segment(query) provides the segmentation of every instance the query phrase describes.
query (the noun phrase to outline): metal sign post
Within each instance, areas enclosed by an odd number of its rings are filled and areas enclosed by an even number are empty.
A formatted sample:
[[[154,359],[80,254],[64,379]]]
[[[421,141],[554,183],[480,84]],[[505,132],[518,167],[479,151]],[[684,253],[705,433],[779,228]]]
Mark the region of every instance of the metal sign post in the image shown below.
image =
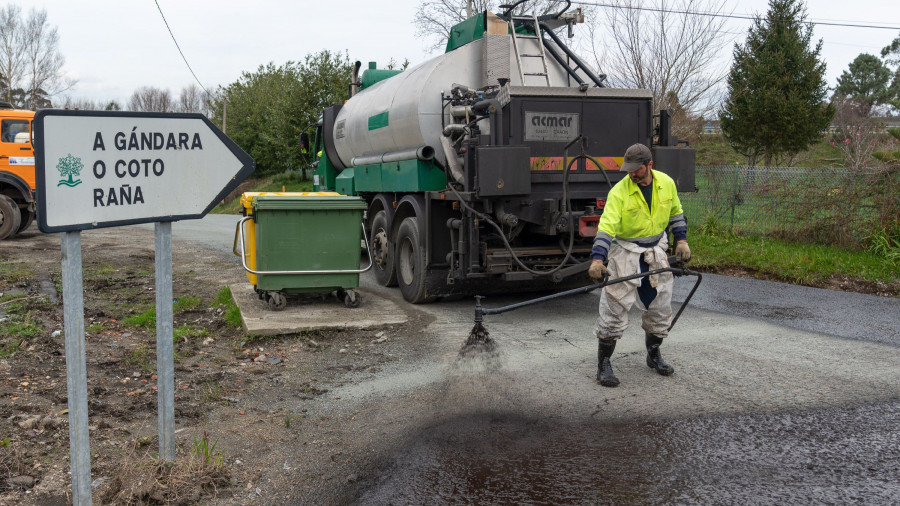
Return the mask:
[[[171,222],[157,222],[155,226],[155,260],[156,308],[157,368],[158,419],[159,457],[170,462],[175,459],[174,410],[174,359],[173,326],[172,267],[171,240]]]
[[[38,202],[38,226],[42,232],[62,232],[63,282],[73,504],[91,505],[90,460],[80,230],[155,222],[156,315],[159,451],[160,459],[175,460],[174,407],[174,365],[171,231],[172,221],[201,218],[255,170],[255,162],[201,114],[180,114],[52,110],[38,111],[33,122]]]
[[[91,506],[90,459],[87,390],[83,300],[83,288],[81,242],[80,231],[61,233],[63,302],[67,380],[68,413],[70,437],[70,460],[73,494],[73,504],[77,506]]]

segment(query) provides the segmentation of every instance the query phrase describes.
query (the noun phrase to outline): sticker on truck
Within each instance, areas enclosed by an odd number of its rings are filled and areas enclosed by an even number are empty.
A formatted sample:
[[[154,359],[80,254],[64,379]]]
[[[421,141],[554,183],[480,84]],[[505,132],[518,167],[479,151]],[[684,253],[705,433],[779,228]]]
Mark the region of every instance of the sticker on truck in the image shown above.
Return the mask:
[[[35,157],[9,157],[9,165],[35,165]]]

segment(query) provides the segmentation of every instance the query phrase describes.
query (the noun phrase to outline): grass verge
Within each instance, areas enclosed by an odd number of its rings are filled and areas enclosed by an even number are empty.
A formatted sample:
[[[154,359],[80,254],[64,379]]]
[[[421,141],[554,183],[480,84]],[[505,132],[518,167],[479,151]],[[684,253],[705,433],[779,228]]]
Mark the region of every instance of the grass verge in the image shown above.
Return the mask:
[[[691,267],[720,273],[730,268],[740,268],[751,272],[761,277],[810,286],[833,287],[833,280],[850,278],[872,283],[885,284],[886,295],[900,296],[900,264],[887,257],[866,251],[851,251],[823,245],[798,243],[779,239],[755,236],[743,236],[726,232],[712,233],[696,233],[688,234],[693,256]]]
[[[224,312],[224,318],[227,324],[234,328],[240,328],[242,325],[242,320],[240,310],[234,301],[229,287],[226,286],[219,291],[215,299],[215,304],[223,308]]]

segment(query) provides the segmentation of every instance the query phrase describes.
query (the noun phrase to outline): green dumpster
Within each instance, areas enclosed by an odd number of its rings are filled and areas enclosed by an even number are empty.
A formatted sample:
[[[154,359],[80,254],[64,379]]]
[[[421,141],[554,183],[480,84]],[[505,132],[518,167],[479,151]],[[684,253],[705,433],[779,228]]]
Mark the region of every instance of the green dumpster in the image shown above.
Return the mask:
[[[293,193],[247,192],[240,197],[246,217],[238,223],[235,243],[240,245],[240,255],[249,280],[260,297],[276,309],[284,309],[289,295],[334,293],[349,307],[358,307],[359,297],[355,290],[359,285],[359,274],[369,268],[360,269],[360,247],[363,230],[362,221],[363,213],[367,207],[361,198],[325,192]]]

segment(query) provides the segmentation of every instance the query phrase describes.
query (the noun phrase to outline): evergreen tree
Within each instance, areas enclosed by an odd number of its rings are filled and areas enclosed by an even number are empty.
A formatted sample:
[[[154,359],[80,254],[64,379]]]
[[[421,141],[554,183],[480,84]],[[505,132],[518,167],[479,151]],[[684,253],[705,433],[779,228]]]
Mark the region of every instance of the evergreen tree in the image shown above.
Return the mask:
[[[882,104],[889,100],[888,84],[891,78],[891,72],[878,57],[863,53],[858,56],[849,64],[849,68],[838,77],[835,92],[835,97],[846,97],[852,99],[860,104],[862,114],[868,116],[874,106]]]
[[[882,49],[881,55],[887,65],[895,65],[896,69],[894,70],[892,80],[888,90],[889,102],[895,109],[900,109],[900,37],[897,37],[887,46]]]
[[[761,157],[766,166],[770,166],[782,156],[792,156],[807,148],[820,138],[834,115],[834,106],[826,102],[827,86],[824,78],[826,66],[819,58],[822,46],[822,39],[811,49],[812,25],[806,22],[805,6],[801,0],[770,0],[767,14],[764,18],[756,17],[743,45],[736,44],[733,53],[734,61],[727,79],[727,98],[720,116],[723,133],[732,146],[753,164]]]

